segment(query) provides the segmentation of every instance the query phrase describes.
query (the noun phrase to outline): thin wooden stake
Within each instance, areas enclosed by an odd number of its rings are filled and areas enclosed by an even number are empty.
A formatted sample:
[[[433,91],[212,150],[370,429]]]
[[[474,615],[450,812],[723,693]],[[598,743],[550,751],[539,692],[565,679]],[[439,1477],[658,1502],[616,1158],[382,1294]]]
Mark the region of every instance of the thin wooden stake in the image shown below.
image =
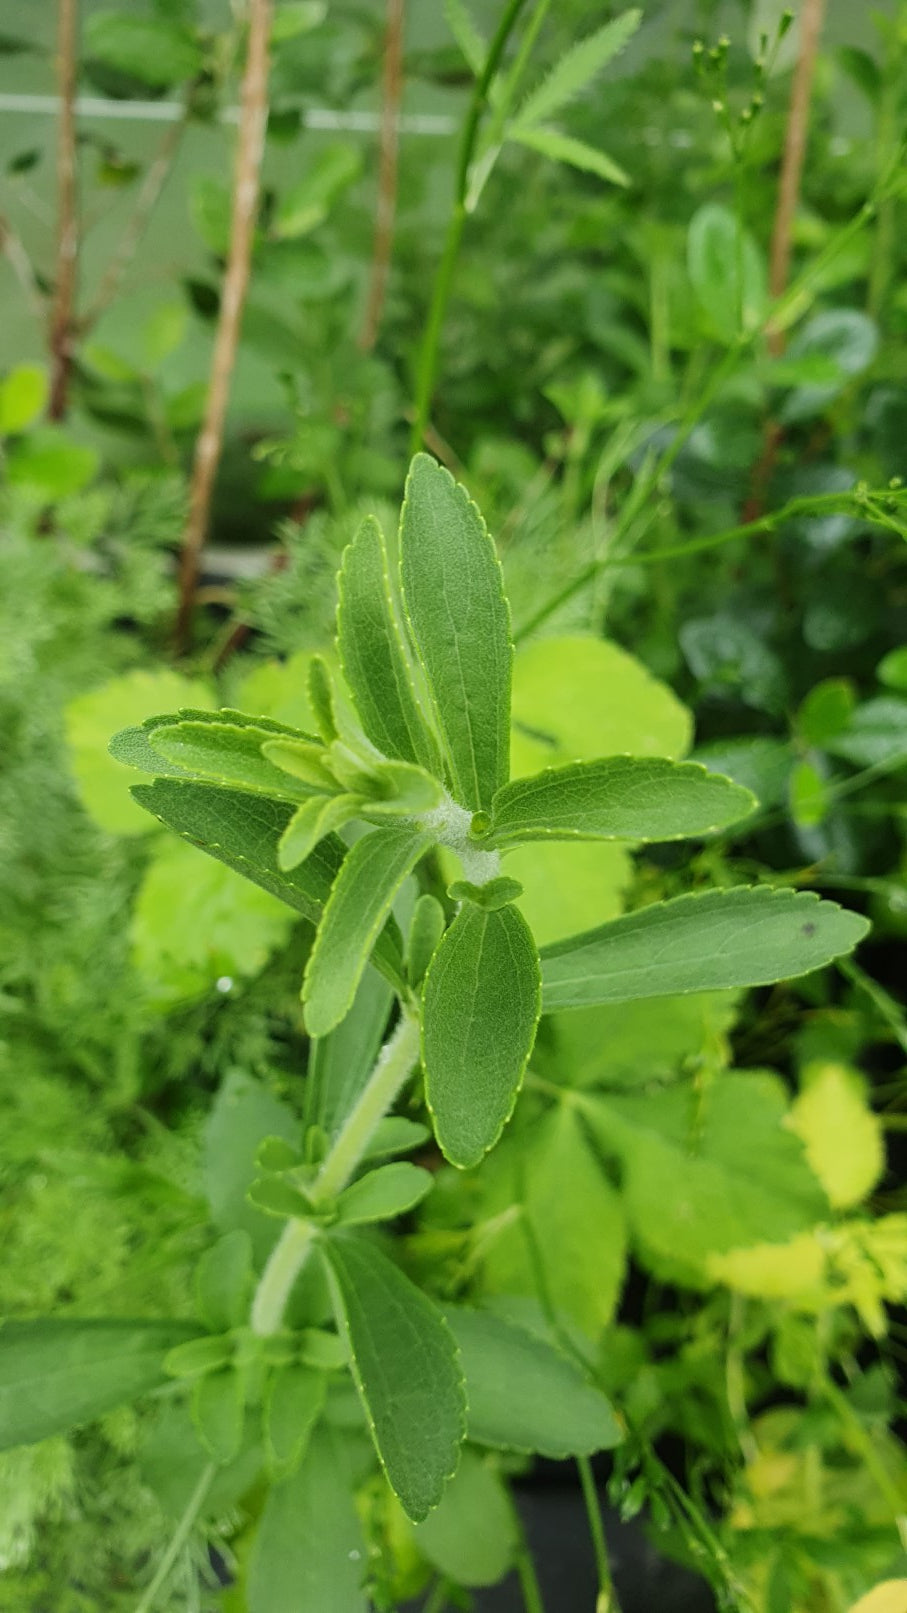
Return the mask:
[[[826,0],[803,0],[800,16],[800,34],[799,53],[793,78],[770,255],[769,281],[772,298],[779,298],[786,289],[789,275],[793,226],[799,200],[809,122],[811,97],[820,37],[824,19]],[[768,337],[770,350],[777,355],[784,350],[784,332],[769,330]]]
[[[403,46],[405,15],[405,0],[387,0],[380,142],[378,194],[372,260],[366,308],[358,341],[361,350],[368,353],[374,347],[382,315],[392,252],[396,210],[399,142],[399,117],[403,87]]]
[[[177,648],[185,650],[189,643],[202,548],[207,534],[212,494],[222,450],[225,421],[249,278],[260,191],[260,178],[268,115],[269,40],[272,10],[271,0],[249,0],[249,39],[243,81],[232,199],[231,231],[203,423],[196,443],[189,497],[189,508],[182,540],[179,573],[179,603],[176,627]]]
[[[73,355],[73,328],[78,265],[79,237],[77,209],[76,101],[78,0],[59,0],[56,67],[58,92],[60,102],[57,149],[57,224],[55,284],[49,324],[49,343],[51,370],[48,415],[51,420],[61,420],[66,413]]]

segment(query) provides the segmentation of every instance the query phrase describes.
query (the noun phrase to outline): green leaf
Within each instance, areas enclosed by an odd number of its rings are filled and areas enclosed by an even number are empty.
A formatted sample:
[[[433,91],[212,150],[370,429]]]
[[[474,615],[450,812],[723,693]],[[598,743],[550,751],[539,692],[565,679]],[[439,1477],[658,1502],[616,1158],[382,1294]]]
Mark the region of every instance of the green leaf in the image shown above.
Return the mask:
[[[464,1168],[475,1164],[495,1144],[512,1112],[533,1045],[540,1007],[538,954],[526,921],[512,905],[488,912],[468,903],[462,908],[443,937],[429,967],[423,990],[422,1053],[426,1079],[426,1097],[441,1150],[451,1162]]]
[[[279,866],[282,872],[290,871],[308,858],[317,845],[330,833],[337,831],[361,814],[362,798],[351,794],[329,796],[316,796],[302,803],[296,810],[279,839],[277,853]]]
[[[433,1180],[431,1173],[408,1162],[398,1162],[379,1167],[351,1184],[340,1196],[337,1202],[339,1222],[346,1225],[363,1224],[393,1219],[411,1209],[431,1191]]]
[[[492,1221],[515,1203],[522,1206],[521,1220],[504,1226],[496,1238],[488,1242],[481,1268],[481,1292],[490,1295],[536,1295],[595,1343],[612,1320],[621,1295],[627,1264],[626,1222],[620,1196],[605,1170],[576,1109],[568,1102],[561,1102],[511,1138],[490,1158],[483,1173],[483,1218]]]
[[[484,522],[465,489],[427,455],[417,453],[410,468],[401,518],[400,541],[402,584],[406,614],[427,681],[456,799],[471,810],[487,809],[495,790],[505,783],[509,772],[509,732],[512,655],[509,619],[500,564]]]
[[[251,1236],[256,1257],[264,1258],[273,1244],[277,1230],[273,1222],[247,1204],[246,1193],[256,1173],[256,1155],[263,1139],[278,1136],[290,1144],[298,1144],[300,1127],[292,1111],[275,1097],[260,1083],[238,1070],[232,1070],[222,1083],[205,1123],[203,1135],[202,1178],[212,1223],[224,1233],[240,1228]]]
[[[496,1584],[512,1566],[518,1539],[518,1531],[512,1502],[505,1484],[486,1459],[467,1447],[463,1451],[457,1472],[448,1485],[437,1508],[421,1523],[413,1527],[413,1535],[420,1552],[442,1574],[460,1585],[475,1587]]]
[[[302,1459],[325,1402],[328,1382],[326,1374],[307,1366],[292,1363],[276,1370],[271,1377],[265,1403],[265,1434],[267,1448],[272,1468],[281,1475],[294,1471]]]
[[[412,669],[408,663],[392,593],[387,557],[382,531],[374,518],[368,516],[344,554],[338,583],[337,648],[344,677],[351,692],[366,735],[385,755],[411,761],[437,773],[440,763],[436,743],[417,702]]]
[[[709,202],[700,207],[690,222],[687,245],[688,272],[706,325],[714,336],[726,344],[733,343],[741,332],[756,328],[765,315],[767,304],[767,278],[763,256],[753,237],[742,225],[733,211],[719,203]]]
[[[788,1109],[783,1083],[770,1075],[733,1073],[720,1076],[709,1087],[675,1086],[661,1091],[589,1098],[583,1107],[603,1147],[622,1160],[623,1196],[631,1226],[644,1248],[667,1262],[699,1263],[709,1255],[762,1242],[781,1241],[828,1215],[828,1201],[806,1162],[802,1144],[788,1125]]]
[[[326,764],[326,753],[323,741],[304,741],[299,738],[270,739],[262,744],[262,754],[277,767],[317,791],[334,791],[338,783]]]
[[[366,1553],[356,1509],[353,1488],[339,1437],[333,1430],[319,1427],[313,1433],[303,1461],[292,1475],[271,1487],[261,1516],[248,1570],[248,1613],[367,1613],[369,1603],[362,1588],[365,1577]]]
[[[352,1108],[374,1065],[387,1025],[393,994],[386,981],[369,965],[358,985],[351,1010],[337,1027],[327,1036],[313,1040],[308,1067],[305,1097],[305,1117],[307,1124],[320,1126],[328,1134],[333,1133]]]
[[[319,922],[347,848],[335,835],[321,841],[302,865],[288,872],[278,870],[277,847],[294,809],[288,804],[182,780],[158,779],[154,784],[133,787],[133,798],[177,833],[289,905],[315,924]],[[395,924],[391,920],[375,944],[375,966],[394,984],[403,987],[401,949]]]
[[[339,1024],[351,1007],[359,982],[400,886],[432,844],[432,835],[406,827],[379,828],[363,836],[350,850],[335,881],[304,975],[303,996],[307,1029],[312,1036],[324,1036]]]
[[[898,756],[907,756],[907,700],[891,696],[882,696],[862,703],[856,708],[846,728],[826,740],[826,748],[833,754],[843,758],[860,768],[873,766],[887,762]]]
[[[793,360],[821,356],[831,360],[835,364],[836,378],[826,384],[806,385],[791,392],[784,403],[780,418],[786,423],[811,419],[821,414],[855,377],[863,373],[874,360],[879,347],[879,331],[874,321],[860,309],[839,307],[825,309],[816,314],[795,333],[788,348],[788,357]]]
[[[488,48],[487,43],[476,27],[462,0],[444,0],[444,15],[453,36],[474,76],[478,77],[483,70]]]
[[[33,1443],[94,1419],[166,1382],[163,1360],[168,1351],[197,1332],[193,1324],[170,1321],[107,1321],[56,1319],[29,1321],[7,1321],[0,1328],[0,1449]]]
[[[222,721],[189,721],[169,722],[149,730],[149,740],[153,750],[185,774],[219,783],[231,789],[247,791],[274,799],[301,800],[311,795],[311,789],[271,762],[262,752],[262,745],[273,739],[273,729],[248,724],[238,725]]]
[[[804,1144],[809,1164],[836,1209],[849,1208],[863,1200],[877,1184],[885,1169],[883,1121],[870,1109],[863,1080],[858,1072],[838,1063],[823,1062],[806,1067],[803,1079],[803,1089],[792,1106],[789,1124]]]
[[[43,413],[46,406],[49,387],[47,372],[43,367],[23,364],[14,367],[0,383],[0,435],[14,435],[29,429]]]
[[[194,1387],[192,1399],[192,1417],[202,1445],[214,1461],[222,1465],[229,1463],[238,1455],[242,1441],[244,1406],[244,1378],[237,1370],[229,1369],[208,1373],[199,1378]]]
[[[216,1332],[240,1326],[247,1317],[253,1279],[252,1244],[249,1234],[245,1229],[234,1229],[202,1254],[196,1273],[196,1289],[200,1314],[206,1326]]]
[[[609,1004],[550,1017],[548,1028],[557,1076],[567,1087],[634,1087],[647,1083],[668,1082],[705,1061],[710,1069],[730,1063],[730,1051],[727,1036],[735,1021],[741,994],[737,992],[713,992]]]
[[[445,1313],[460,1350],[467,1388],[469,1438],[481,1444],[559,1459],[612,1448],[624,1438],[608,1399],[581,1374],[576,1365],[540,1338],[490,1312],[448,1306]]]
[[[46,425],[35,428],[6,446],[6,476],[10,485],[26,489],[29,494],[45,503],[52,503],[80,492],[94,479],[100,467],[100,457],[94,448],[70,440],[59,426]]]
[[[558,112],[587,88],[595,77],[624,49],[640,25],[643,13],[633,8],[576,43],[561,58],[538,87],[529,96],[519,109],[519,124],[538,123]]]
[[[862,940],[870,927],[864,918],[810,893],[763,887],[740,887],[685,896],[649,906],[580,936],[545,948],[542,953],[543,1007],[547,1011],[648,997],[766,984],[803,975],[850,951]]]
[[[278,204],[273,225],[273,233],[279,240],[294,240],[308,234],[325,220],[337,199],[359,177],[362,161],[360,149],[350,142],[334,142],[321,150],[309,160],[303,177],[291,187]]]
[[[795,720],[797,730],[807,744],[821,748],[830,740],[847,727],[856,703],[856,694],[852,681],[844,678],[829,678],[815,685],[809,692],[798,709]]]
[[[439,901],[426,892],[418,898],[414,906],[405,948],[405,964],[408,981],[413,988],[418,988],[423,980],[432,956],[443,934],[446,922],[444,911]]]
[[[431,1136],[428,1128],[403,1116],[389,1116],[380,1122],[374,1133],[370,1144],[363,1158],[365,1161],[386,1157],[398,1153],[408,1152],[424,1143]]]
[[[527,125],[517,122],[507,128],[506,137],[538,152],[554,161],[565,163],[582,171],[592,173],[606,182],[626,187],[631,183],[630,178],[623,169],[603,152],[555,128],[545,125]]]
[[[96,12],[87,18],[85,32],[85,49],[88,56],[119,72],[124,73],[152,87],[163,89],[195,77],[202,69],[204,62],[202,51],[190,31],[177,23],[160,16],[134,17],[120,10]]]
[[[748,791],[697,764],[628,756],[620,756],[549,769],[530,778],[515,780],[498,791],[493,802],[490,844],[539,839],[620,839],[640,841],[665,841],[709,834],[747,815],[758,804]]]
[[[137,780],[125,771],[110,736],[118,730],[137,723],[168,706],[204,705],[211,699],[207,686],[199,680],[191,680],[169,669],[129,671],[70,701],[65,710],[66,737],[71,764],[84,805],[94,820],[107,832],[117,834],[149,833],[155,828],[151,819],[131,798],[129,786]],[[122,759],[132,766],[131,752]]]
[[[523,888],[518,881],[502,875],[480,885],[475,884],[467,880],[456,880],[449,886],[448,893],[451,898],[457,901],[466,901],[486,911],[495,911],[517,900],[523,894]]]
[[[311,1213],[311,1204],[299,1190],[280,1178],[266,1177],[253,1181],[247,1195],[249,1203],[264,1214],[280,1219],[296,1217],[307,1220]]]
[[[350,1235],[333,1235],[321,1244],[331,1280],[338,1323],[347,1337],[352,1359],[352,1370],[380,1458],[390,1483],[411,1520],[421,1521],[440,1500],[445,1482],[454,1474],[466,1425],[463,1386],[453,1335],[436,1306],[373,1245]]]
[[[212,1335],[208,1333],[179,1344],[169,1351],[164,1362],[164,1370],[169,1376],[192,1379],[224,1367],[233,1359],[235,1352],[234,1342],[228,1334]]]

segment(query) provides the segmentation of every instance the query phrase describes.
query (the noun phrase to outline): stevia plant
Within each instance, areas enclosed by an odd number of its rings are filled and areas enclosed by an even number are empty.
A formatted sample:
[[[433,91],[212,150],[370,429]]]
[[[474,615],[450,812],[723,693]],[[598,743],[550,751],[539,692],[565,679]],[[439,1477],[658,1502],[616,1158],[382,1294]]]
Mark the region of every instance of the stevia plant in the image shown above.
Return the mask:
[[[438,1304],[399,1268],[379,1234],[433,1191],[432,1171],[406,1157],[428,1142],[426,1125],[394,1109],[407,1083],[421,1071],[427,1113],[440,1151],[456,1168],[474,1167],[495,1144],[515,1107],[541,1013],[771,982],[809,972],[854,948],[866,921],[809,892],[735,887],[658,902],[539,951],[519,905],[520,884],[506,873],[509,850],[546,840],[696,840],[745,817],[755,804],[747,789],[696,764],[618,755],[509,779],[511,646],[509,614],[494,546],[476,507],[444,468],[419,453],[410,470],[395,551],[369,518],[344,554],[340,573],[335,662],[313,659],[309,690],[314,732],[236,711],[179,710],[118,734],[111,747],[117,759],[154,777],[132,793],[159,821],[288,903],[314,931],[302,986],[303,1015],[312,1044],[301,1137],[269,1136],[259,1147],[249,1203],[274,1221],[274,1238],[256,1242],[240,1227],[209,1246],[197,1266],[197,1318],[159,1321],[61,1320],[9,1322],[0,1333],[0,1444],[38,1441],[149,1391],[189,1395],[197,1437],[208,1458],[177,1535],[141,1605],[147,1612],[218,1475],[251,1449],[268,1484],[242,1585],[250,1613],[296,1613],[300,1606],[350,1613],[366,1608],[363,1555],[354,1497],[372,1462],[364,1431],[405,1514],[420,1526],[448,1495],[464,1447],[581,1457],[621,1441],[621,1419],[572,1357],[495,1313]]]

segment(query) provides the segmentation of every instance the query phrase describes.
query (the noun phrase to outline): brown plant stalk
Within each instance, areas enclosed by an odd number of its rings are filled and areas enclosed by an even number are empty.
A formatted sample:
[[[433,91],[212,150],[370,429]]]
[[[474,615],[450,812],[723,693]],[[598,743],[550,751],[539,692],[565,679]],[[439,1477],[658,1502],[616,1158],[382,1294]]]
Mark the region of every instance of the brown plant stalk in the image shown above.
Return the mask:
[[[779,299],[787,288],[791,259],[793,227],[800,196],[816,62],[827,0],[803,0],[800,15],[799,51],[793,77],[771,244],[769,268],[769,288],[772,299]],[[757,520],[764,510],[767,493],[775,468],[783,432],[777,421],[770,420],[766,423],[762,453],[753,471],[750,494],[743,508],[744,521]],[[773,357],[780,357],[785,347],[785,331],[769,324],[766,334],[769,351]]]
[[[74,313],[77,280],[79,240],[77,205],[76,95],[77,61],[78,0],[59,0],[56,65],[57,86],[60,104],[57,147],[57,193],[56,272],[48,335],[51,369],[48,413],[50,420],[61,420],[66,413],[73,355]]]
[[[260,177],[268,114],[269,37],[272,12],[272,0],[249,0],[249,36],[243,81],[234,174],[230,237],[203,421],[196,443],[189,493],[189,508],[182,538],[179,569],[179,602],[176,629],[177,646],[185,650],[189,640],[202,550],[208,527],[212,494],[223,443],[224,427],[250,272],[260,191]]]
[[[399,144],[399,118],[403,87],[403,44],[405,17],[405,0],[387,0],[381,120],[379,142],[379,172],[377,205],[370,277],[364,317],[357,344],[363,352],[370,352],[375,344],[382,314],[392,253],[396,209]]]

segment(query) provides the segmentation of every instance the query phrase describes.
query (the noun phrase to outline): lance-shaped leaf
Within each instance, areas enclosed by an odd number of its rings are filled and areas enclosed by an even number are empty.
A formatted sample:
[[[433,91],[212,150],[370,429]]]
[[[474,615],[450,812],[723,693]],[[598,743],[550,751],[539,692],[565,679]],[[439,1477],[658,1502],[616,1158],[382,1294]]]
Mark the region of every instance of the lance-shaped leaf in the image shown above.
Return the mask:
[[[333,834],[320,841],[306,860],[291,871],[281,872],[278,865],[278,843],[293,814],[292,805],[188,781],[167,778],[132,788],[133,797],[168,827],[280,899],[315,924],[320,921],[347,848]],[[375,945],[375,964],[391,983],[403,987],[401,945],[396,925],[391,918]]]
[[[433,843],[431,835],[412,828],[394,827],[377,829],[363,836],[350,850],[335,881],[305,972],[303,995],[307,1027],[312,1036],[324,1036],[339,1024],[352,1005],[355,992],[400,885]]]
[[[50,1319],[30,1321],[7,1321],[0,1329],[0,1449],[36,1442],[100,1416],[165,1382],[164,1357],[173,1348],[199,1331],[191,1324],[166,1321],[107,1321]]]
[[[523,125],[539,122],[555,114],[586,89],[593,80],[627,44],[638,28],[642,19],[642,10],[631,9],[579,40],[559,59],[543,81],[528,97],[519,109],[518,120]]]
[[[284,872],[291,870],[306,860],[317,845],[329,834],[340,829],[361,814],[362,799],[356,795],[346,794],[327,796],[319,794],[302,803],[293,814],[279,840],[277,853],[279,868]]]
[[[513,905],[489,910],[466,903],[444,935],[428,969],[423,992],[422,1052],[426,1078],[426,1096],[441,1149],[451,1162],[462,1167],[474,1166],[496,1141],[513,1110],[534,1040],[540,1009],[539,964],[534,941],[525,919]]]
[[[356,992],[353,1007],[340,1024],[326,1038],[317,1038],[312,1043],[306,1080],[304,1117],[307,1126],[319,1126],[328,1134],[332,1133],[351,1110],[374,1065],[388,1021],[393,994],[387,983],[370,965],[365,971]]]
[[[413,1208],[431,1191],[433,1180],[431,1173],[409,1162],[396,1162],[376,1168],[346,1188],[336,1203],[340,1222],[346,1225],[367,1224],[395,1218]]]
[[[418,763],[433,772],[440,766],[437,744],[420,709],[394,605],[383,535],[375,517],[367,517],[352,543],[345,549],[338,584],[337,647],[342,669],[366,736],[387,756]]]
[[[319,1426],[313,1433],[303,1461],[294,1473],[269,1489],[249,1564],[247,1593],[249,1613],[367,1613],[369,1603],[363,1588],[366,1553],[354,1500],[353,1487],[339,1435],[333,1430]]]
[[[537,1336],[493,1313],[450,1306],[444,1311],[460,1349],[467,1390],[469,1438],[479,1443],[559,1459],[614,1447],[624,1437],[608,1399],[588,1381],[573,1362]]]
[[[738,887],[654,904],[579,936],[549,946],[542,951],[543,1007],[547,1011],[648,997],[766,984],[805,974],[852,950],[868,932],[867,920],[811,893],[764,887]]]
[[[190,775],[220,783],[228,787],[279,799],[301,800],[311,794],[311,787],[276,765],[263,754],[262,746],[274,738],[270,729],[246,724],[182,721],[149,730],[150,747],[165,760]]]
[[[553,127],[542,124],[516,124],[508,126],[506,137],[540,153],[555,161],[562,162],[586,172],[590,172],[607,182],[623,186],[630,185],[630,179],[626,172],[605,153]]]
[[[696,764],[679,763],[659,758],[619,756],[547,769],[537,775],[507,783],[494,797],[489,844],[545,839],[613,839],[643,841],[665,841],[712,833],[753,811],[757,802],[748,790]]]
[[[463,488],[427,455],[417,454],[408,475],[400,532],[401,570],[405,610],[426,679],[445,753],[453,792],[460,804],[473,810],[488,809],[495,790],[506,781],[509,771],[509,740],[512,657],[509,616],[498,557],[481,516]]]
[[[254,717],[229,707],[213,711],[200,708],[181,708],[177,711],[148,717],[141,725],[121,730],[109,741],[108,750],[112,757],[126,765],[156,776],[194,777],[193,770],[165,759],[153,744],[153,736],[165,728],[172,728],[186,722],[196,725],[209,724],[216,727],[225,723],[235,727],[257,729],[261,738],[290,738],[296,743],[313,743],[311,736],[274,719],[265,717]]]
[[[463,1384],[454,1337],[438,1308],[373,1244],[346,1233],[327,1237],[322,1244],[339,1326],[346,1336],[351,1356],[351,1367],[380,1458],[391,1485],[411,1519],[420,1522],[439,1501],[445,1484],[456,1469],[460,1446],[465,1434],[465,1405]]]

